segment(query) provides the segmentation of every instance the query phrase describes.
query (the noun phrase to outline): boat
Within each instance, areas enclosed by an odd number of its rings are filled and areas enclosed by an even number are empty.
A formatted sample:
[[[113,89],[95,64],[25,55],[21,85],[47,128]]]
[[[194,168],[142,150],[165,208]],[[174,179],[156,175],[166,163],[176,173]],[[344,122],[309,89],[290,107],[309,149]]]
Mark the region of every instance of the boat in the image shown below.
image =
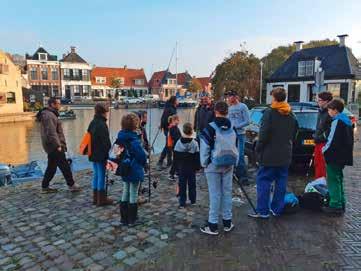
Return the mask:
[[[67,110],[63,111],[59,111],[59,119],[62,120],[71,120],[76,119],[76,115],[73,110]]]

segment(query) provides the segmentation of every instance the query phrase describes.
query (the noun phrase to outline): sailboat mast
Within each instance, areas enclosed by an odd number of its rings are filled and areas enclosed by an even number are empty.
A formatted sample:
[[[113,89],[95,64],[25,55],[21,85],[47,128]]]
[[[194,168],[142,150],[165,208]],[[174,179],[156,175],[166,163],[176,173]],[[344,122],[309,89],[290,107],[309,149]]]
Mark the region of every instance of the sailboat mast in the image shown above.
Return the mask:
[[[178,54],[178,42],[176,42],[176,94],[178,90],[178,79],[177,68]]]

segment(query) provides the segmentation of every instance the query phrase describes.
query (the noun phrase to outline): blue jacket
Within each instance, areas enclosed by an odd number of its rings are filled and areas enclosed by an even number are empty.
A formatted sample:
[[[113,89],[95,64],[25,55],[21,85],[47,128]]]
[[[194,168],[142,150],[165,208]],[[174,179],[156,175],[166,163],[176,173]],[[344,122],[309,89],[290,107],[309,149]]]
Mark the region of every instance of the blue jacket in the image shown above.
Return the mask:
[[[121,130],[118,134],[117,141],[125,146],[129,146],[130,147],[128,151],[130,155],[133,159],[131,166],[131,170],[129,176],[122,177],[123,181],[128,182],[142,182],[144,179],[144,167],[146,163],[147,157],[142,145],[141,141],[137,133],[132,131],[125,130]]]

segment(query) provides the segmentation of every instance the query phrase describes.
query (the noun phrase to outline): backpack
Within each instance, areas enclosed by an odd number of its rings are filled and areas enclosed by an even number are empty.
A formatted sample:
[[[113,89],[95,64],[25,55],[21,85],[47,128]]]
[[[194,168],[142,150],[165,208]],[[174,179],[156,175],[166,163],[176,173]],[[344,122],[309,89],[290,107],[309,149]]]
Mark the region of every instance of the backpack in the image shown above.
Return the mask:
[[[118,145],[124,148],[123,152],[122,152],[118,158],[112,160],[118,164],[118,165],[117,169],[115,173],[116,176],[126,177],[130,175],[131,169],[132,164],[134,159],[133,158],[130,151],[130,144],[127,144],[119,143],[117,139],[113,145]]]
[[[328,206],[328,196],[325,196],[321,194],[318,192],[307,192],[299,196],[299,201],[300,207],[306,209],[314,211],[321,211],[323,206]]]
[[[88,132],[86,132],[83,137],[80,144],[79,149],[79,153],[82,155],[88,155],[88,157],[90,157],[92,153],[91,142],[91,134]]]
[[[229,129],[225,130],[220,128],[213,122],[211,122],[210,125],[215,131],[215,137],[213,150],[211,152],[211,162],[216,166],[229,166],[236,165],[239,155],[238,150],[236,144],[236,135],[234,129]]]

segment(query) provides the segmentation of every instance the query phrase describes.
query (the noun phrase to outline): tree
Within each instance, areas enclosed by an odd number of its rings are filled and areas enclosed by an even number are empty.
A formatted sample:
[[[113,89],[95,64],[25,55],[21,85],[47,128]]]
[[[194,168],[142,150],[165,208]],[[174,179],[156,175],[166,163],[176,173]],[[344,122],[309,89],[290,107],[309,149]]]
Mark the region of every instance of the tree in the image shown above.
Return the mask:
[[[225,58],[223,62],[216,67],[215,74],[212,80],[212,84],[214,88],[215,99],[217,100],[221,98],[226,91],[233,90],[237,92],[241,98],[248,96],[252,97],[256,99],[259,95],[260,75],[260,61],[255,55],[251,54],[247,51],[242,48],[241,50],[234,53],[231,53],[229,57]]]
[[[122,83],[121,79],[119,78],[111,78],[111,85],[110,83],[111,88],[115,89],[116,90],[115,95],[115,99],[118,99],[119,98],[119,94],[118,89],[121,87]]]
[[[189,92],[196,93],[202,90],[202,86],[200,82],[194,77],[190,82],[188,89]]]

